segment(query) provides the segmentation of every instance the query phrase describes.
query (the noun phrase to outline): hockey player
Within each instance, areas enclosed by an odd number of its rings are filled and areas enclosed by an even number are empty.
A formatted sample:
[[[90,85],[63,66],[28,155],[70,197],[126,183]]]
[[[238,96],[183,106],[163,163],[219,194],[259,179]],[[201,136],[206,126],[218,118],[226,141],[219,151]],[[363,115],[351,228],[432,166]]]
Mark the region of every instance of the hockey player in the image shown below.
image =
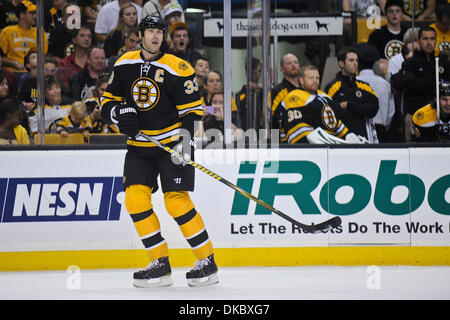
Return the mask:
[[[334,110],[337,107],[332,99],[322,91],[318,90],[320,82],[319,72],[316,66],[308,65],[301,68],[299,79],[302,89],[295,89],[288,94],[281,104],[284,108],[282,115],[282,122],[288,143],[332,144],[341,143],[365,143],[364,139],[349,131],[347,127],[336,116]]]
[[[151,262],[145,269],[134,273],[134,283],[135,287],[166,286],[172,285],[168,246],[161,233],[159,222],[151,202],[151,196],[158,188],[157,178],[159,174],[167,212],[174,218],[197,259],[194,268],[185,274],[190,286],[208,285],[218,283],[217,268],[214,258],[213,247],[202,219],[187,193],[194,190],[194,167],[175,164],[170,154],[149,142],[135,138],[139,130],[185,155],[192,151],[190,144],[179,142],[183,128],[193,137],[194,120],[201,119],[203,112],[194,71],[186,61],[166,53],[167,46],[165,40],[166,25],[158,15],[148,15],[139,23],[140,50],[126,53],[117,60],[107,88],[102,98],[102,116],[105,121],[116,123],[122,133],[128,136],[128,151],[125,158],[123,182],[125,193],[125,205],[133,221],[138,234],[147,250]]]
[[[420,142],[446,142],[450,141],[450,83],[440,83],[439,88],[439,104],[440,112],[437,111],[437,106],[436,102],[431,103],[417,110],[412,117],[414,128],[413,141]],[[439,114],[439,120],[437,119]]]

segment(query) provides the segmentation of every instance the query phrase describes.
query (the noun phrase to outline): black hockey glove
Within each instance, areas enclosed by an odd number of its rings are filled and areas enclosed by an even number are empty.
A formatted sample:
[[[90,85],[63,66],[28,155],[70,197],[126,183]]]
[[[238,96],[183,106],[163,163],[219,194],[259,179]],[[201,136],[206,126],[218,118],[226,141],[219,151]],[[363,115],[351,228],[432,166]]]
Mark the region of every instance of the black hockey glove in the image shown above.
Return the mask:
[[[120,132],[130,137],[134,137],[139,133],[138,126],[138,121],[137,112],[135,108],[121,104],[115,107],[115,118],[117,122]]]
[[[178,143],[173,149],[176,153],[172,153],[171,155],[171,159],[174,164],[178,165],[182,164],[183,166],[187,164],[192,158],[192,156],[196,148],[196,144],[195,144],[194,140],[188,140],[184,139],[184,140]]]

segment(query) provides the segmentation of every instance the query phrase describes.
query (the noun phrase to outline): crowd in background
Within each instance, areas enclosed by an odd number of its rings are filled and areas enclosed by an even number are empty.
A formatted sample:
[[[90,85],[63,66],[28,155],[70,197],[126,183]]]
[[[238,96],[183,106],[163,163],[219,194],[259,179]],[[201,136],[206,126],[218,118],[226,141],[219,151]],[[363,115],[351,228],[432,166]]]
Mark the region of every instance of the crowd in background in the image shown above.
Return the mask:
[[[321,69],[301,61],[292,53],[283,54],[279,67],[284,79],[271,90],[270,127],[279,130],[281,141],[291,143],[322,143],[308,136],[318,128],[333,136],[334,141],[377,143],[384,142],[447,141],[449,137],[450,105],[449,71],[450,7],[447,1],[425,0],[413,12],[404,4],[410,1],[395,0],[365,1],[342,0],[341,11],[353,11],[360,17],[367,17],[369,6],[377,6],[386,23],[369,35],[367,42],[355,43],[340,49],[336,56],[340,70],[322,93],[319,89]],[[100,116],[100,99],[106,87],[115,62],[126,52],[140,49],[138,23],[148,14],[158,13],[167,24],[167,51],[189,62],[196,73],[204,107],[204,117],[196,132],[197,137],[205,139],[208,129],[218,129],[223,135],[224,125],[224,96],[222,75],[211,63],[208,58],[192,47],[193,40],[180,3],[175,0],[116,0],[110,1],[88,0],[44,0],[44,25],[45,133],[57,133],[64,137],[74,133],[82,133],[86,136],[93,133],[120,134],[117,126],[104,124]],[[30,0],[2,0],[0,7],[0,144],[33,144],[38,130],[37,99],[37,76],[36,3]],[[249,127],[246,90],[246,85],[232,96],[232,130],[234,139],[241,139]],[[253,57],[251,65],[249,84],[256,95],[257,112],[254,116],[258,127],[264,128],[264,112],[262,108],[261,61]],[[413,29],[406,26],[413,18],[419,24]],[[436,72],[435,56],[440,61]]]

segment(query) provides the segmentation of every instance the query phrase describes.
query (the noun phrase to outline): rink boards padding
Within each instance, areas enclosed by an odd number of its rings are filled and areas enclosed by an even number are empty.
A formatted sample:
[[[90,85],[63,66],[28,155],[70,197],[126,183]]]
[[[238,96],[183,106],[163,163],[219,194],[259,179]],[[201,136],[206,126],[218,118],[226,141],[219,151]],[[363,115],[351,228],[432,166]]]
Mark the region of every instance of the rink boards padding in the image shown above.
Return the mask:
[[[196,172],[196,189],[190,196],[203,218],[215,248],[218,263],[225,266],[360,265],[449,265],[450,227],[450,148],[406,145],[383,148],[375,146],[358,147],[327,147],[236,149],[205,149],[195,151],[195,161],[302,223],[318,223],[336,215],[341,216],[342,224],[338,229],[318,234],[306,234],[283,219],[200,171]],[[140,267],[148,263],[146,253],[123,204],[122,171],[126,149],[81,147],[76,150],[42,148],[38,150],[30,148],[2,149],[0,156],[0,270],[27,270],[64,269],[71,264],[90,269],[105,268]],[[152,204],[161,224],[162,232],[168,243],[173,266],[191,266],[194,258],[176,223],[165,211],[162,192],[158,191],[152,197]]]

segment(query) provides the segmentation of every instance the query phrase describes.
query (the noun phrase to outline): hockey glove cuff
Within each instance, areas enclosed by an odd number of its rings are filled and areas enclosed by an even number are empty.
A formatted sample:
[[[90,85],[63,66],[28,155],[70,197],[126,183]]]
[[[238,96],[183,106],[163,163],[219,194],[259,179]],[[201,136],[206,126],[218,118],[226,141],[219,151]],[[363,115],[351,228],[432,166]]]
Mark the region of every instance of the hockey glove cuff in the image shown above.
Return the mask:
[[[137,112],[135,108],[120,104],[115,107],[112,111],[111,118],[115,124],[116,123],[119,128],[120,132],[130,137],[135,137],[139,131],[138,128],[138,123]]]

